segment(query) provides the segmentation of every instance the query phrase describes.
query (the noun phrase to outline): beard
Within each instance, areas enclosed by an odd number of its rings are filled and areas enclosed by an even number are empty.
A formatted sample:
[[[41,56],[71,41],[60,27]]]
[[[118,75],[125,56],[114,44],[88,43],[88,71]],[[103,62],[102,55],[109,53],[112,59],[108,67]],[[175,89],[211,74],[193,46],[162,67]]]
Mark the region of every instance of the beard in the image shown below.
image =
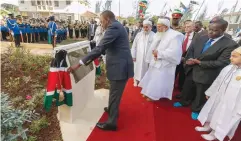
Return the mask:
[[[144,32],[143,30],[144,34],[149,34],[150,32],[150,30],[146,31],[144,29]]]

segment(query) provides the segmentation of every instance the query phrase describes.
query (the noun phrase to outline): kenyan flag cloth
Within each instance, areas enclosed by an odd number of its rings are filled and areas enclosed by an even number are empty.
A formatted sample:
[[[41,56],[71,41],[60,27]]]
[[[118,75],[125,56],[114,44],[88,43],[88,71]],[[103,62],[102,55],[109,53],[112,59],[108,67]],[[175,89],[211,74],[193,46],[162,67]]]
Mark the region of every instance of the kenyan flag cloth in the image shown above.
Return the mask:
[[[49,111],[52,105],[53,98],[54,99],[56,99],[56,104],[54,105],[59,106],[65,104],[69,106],[71,106],[73,105],[72,98],[72,89],[70,75],[67,71],[67,64],[65,59],[67,52],[65,51],[58,51],[60,52],[56,53],[55,58],[52,60],[50,70],[48,74],[48,78],[47,82],[46,91],[44,98],[44,110],[45,108],[48,112]],[[60,93],[63,92],[64,98],[64,100],[60,101]]]
[[[96,75],[99,75],[97,76],[101,75],[101,71],[100,64],[98,59],[96,59],[95,58],[94,63],[96,67]]]

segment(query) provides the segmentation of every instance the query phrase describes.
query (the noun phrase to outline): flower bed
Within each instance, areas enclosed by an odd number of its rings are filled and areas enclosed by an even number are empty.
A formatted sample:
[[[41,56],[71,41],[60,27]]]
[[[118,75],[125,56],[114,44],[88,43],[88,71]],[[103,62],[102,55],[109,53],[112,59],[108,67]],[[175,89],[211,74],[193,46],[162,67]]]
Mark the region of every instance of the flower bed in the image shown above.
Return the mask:
[[[27,118],[21,119],[21,124],[18,124],[18,127],[14,126],[10,128],[5,128],[7,132],[1,134],[7,137],[9,135],[14,134],[18,140],[35,141],[61,141],[62,139],[58,121],[56,116],[57,112],[57,108],[54,108],[48,113],[43,110],[43,101],[45,88],[49,66],[51,60],[51,56],[45,56],[33,55],[27,50],[21,49],[17,49],[9,48],[6,52],[1,55],[1,72],[2,92],[6,93],[9,98],[5,101],[9,102],[11,107],[10,110],[5,110],[5,113],[1,112],[2,115],[1,118],[5,116],[8,118],[16,120],[18,119],[20,115],[14,113],[17,111],[21,112],[25,111],[28,113],[35,113],[36,117],[31,120]],[[21,127],[26,135],[18,133],[19,127]],[[11,117],[6,116],[9,114],[14,114],[15,116]],[[2,119],[1,124],[3,125],[5,124]],[[3,97],[0,99],[4,101]],[[6,139],[8,140],[14,140],[13,139]],[[12,124],[11,122],[8,124]]]
[[[1,118],[5,120],[1,120],[2,130],[2,137],[4,136],[7,141],[13,140],[15,139],[19,140],[32,141],[62,141],[62,137],[57,116],[57,107],[53,107],[50,112],[46,112],[43,108],[43,102],[46,82],[50,64],[51,56],[45,55],[46,56],[35,55],[31,54],[28,50],[20,49],[9,48],[6,52],[1,55],[1,81],[2,83],[1,88],[3,93],[1,93],[1,102],[6,104],[1,105],[2,110],[1,113]],[[106,78],[105,71],[105,66],[102,62],[101,67],[102,72],[101,76],[96,77],[96,85],[95,89],[105,88],[108,89],[110,84]]]

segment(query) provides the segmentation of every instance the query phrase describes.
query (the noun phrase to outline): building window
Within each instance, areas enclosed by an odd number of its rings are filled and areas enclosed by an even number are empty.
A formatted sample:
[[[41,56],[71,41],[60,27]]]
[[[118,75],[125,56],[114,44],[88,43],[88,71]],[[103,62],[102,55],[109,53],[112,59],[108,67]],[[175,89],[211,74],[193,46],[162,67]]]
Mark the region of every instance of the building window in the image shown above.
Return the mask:
[[[47,0],[46,3],[47,6],[49,4]]]
[[[37,1],[37,5],[41,5],[41,1]]]
[[[21,0],[20,3],[23,4],[24,4],[24,0]]]
[[[34,0],[32,0],[31,3],[32,6],[36,6],[36,1]]]
[[[71,1],[67,0],[66,3],[66,5],[70,5],[71,3]]]
[[[54,5],[55,7],[59,7],[59,1],[54,1]]]

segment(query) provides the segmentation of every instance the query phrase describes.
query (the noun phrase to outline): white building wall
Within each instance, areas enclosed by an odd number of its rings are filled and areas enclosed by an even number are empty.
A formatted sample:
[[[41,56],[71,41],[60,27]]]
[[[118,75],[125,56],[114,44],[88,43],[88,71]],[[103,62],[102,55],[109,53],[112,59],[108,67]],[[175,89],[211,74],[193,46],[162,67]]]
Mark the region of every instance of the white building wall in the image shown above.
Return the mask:
[[[29,0],[25,0],[24,3],[21,3],[19,0],[19,11],[29,11],[36,12],[37,11],[37,7],[36,6],[32,6],[31,3],[31,1]]]
[[[33,12],[53,12],[53,10],[62,10],[68,6],[66,3],[66,1],[70,1],[71,2],[75,0],[35,0],[34,0],[36,4],[36,6],[32,6],[31,0],[24,0],[24,3],[21,3],[21,0],[19,0],[19,9],[20,11]],[[58,1],[58,6],[55,5],[55,1]],[[37,1],[40,1],[40,5],[38,5]],[[51,5],[50,6],[50,1],[51,1]],[[48,2],[48,6],[47,4]]]

